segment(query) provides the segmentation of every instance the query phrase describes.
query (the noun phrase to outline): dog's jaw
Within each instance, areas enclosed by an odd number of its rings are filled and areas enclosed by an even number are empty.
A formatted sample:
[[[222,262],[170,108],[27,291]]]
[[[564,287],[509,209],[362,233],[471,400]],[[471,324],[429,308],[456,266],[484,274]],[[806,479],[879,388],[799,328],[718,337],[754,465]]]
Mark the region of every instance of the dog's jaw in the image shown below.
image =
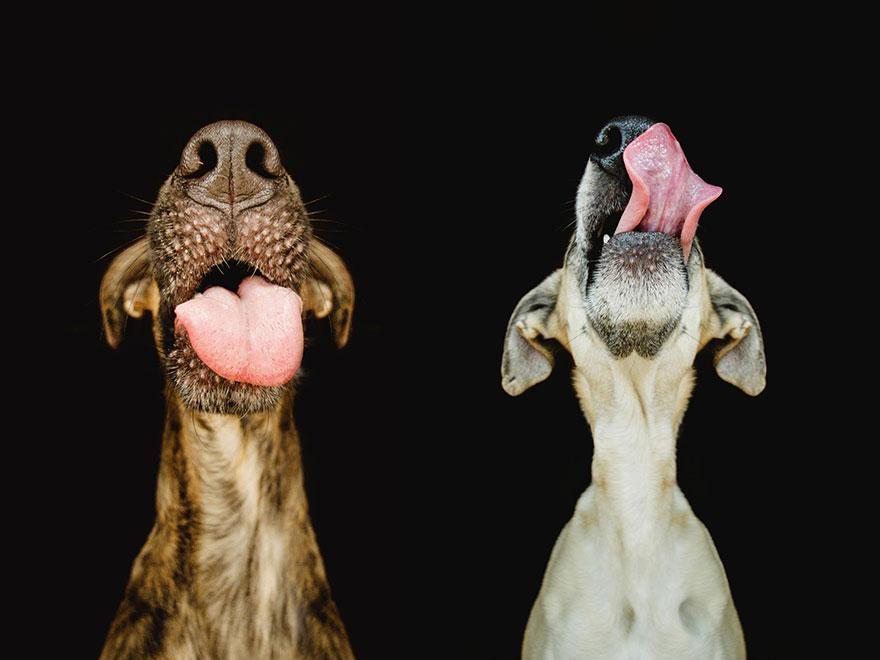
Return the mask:
[[[585,302],[588,320],[614,356],[624,357],[635,351],[642,357],[649,358],[657,354],[680,320],[688,289],[688,278],[677,244],[668,235],[655,233],[628,233],[615,236],[606,244],[600,261],[594,266]]]
[[[695,239],[696,224],[703,209],[720,194],[721,188],[704,183],[691,169],[680,146],[665,124],[653,124],[623,150],[624,167],[610,173],[591,158],[579,186],[576,205],[577,228],[566,255],[565,266],[576,278],[591,325],[615,357],[624,357],[633,352],[649,358],[657,354],[680,321],[688,291],[692,266],[702,268],[702,257]]]
[[[285,174],[273,183],[274,195],[265,203],[245,207],[233,215],[230,204],[224,212],[215,205],[200,204],[190,193],[194,183],[176,170],[161,189],[148,224],[148,235],[153,273],[160,293],[159,313],[155,317],[155,332],[169,382],[177,391],[185,405],[194,410],[213,413],[244,414],[268,410],[277,406],[283,393],[293,381],[281,385],[265,386],[228,380],[210,369],[196,352],[190,339],[177,322],[175,308],[193,298],[218,272],[228,274],[232,264],[241,264],[242,276],[258,274],[269,283],[288,288],[301,295],[309,270],[309,249],[312,231],[307,212],[295,183]]]

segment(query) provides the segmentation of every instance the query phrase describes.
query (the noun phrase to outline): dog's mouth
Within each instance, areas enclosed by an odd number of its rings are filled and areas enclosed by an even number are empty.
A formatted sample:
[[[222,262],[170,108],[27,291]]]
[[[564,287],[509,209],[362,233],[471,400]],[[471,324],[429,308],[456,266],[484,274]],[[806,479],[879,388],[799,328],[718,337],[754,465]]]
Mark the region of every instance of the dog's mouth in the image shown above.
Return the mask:
[[[595,225],[589,239],[587,254],[588,262],[592,264],[598,263],[602,255],[603,251],[605,245],[615,233],[623,213],[622,210],[607,215],[602,220]]]
[[[231,261],[215,266],[205,275],[193,296],[175,307],[175,336],[186,337],[199,359],[213,372],[229,381],[265,387],[280,386],[291,380],[299,368],[303,351],[302,300],[291,288],[275,284],[253,265],[240,261]]]
[[[597,262],[601,259],[605,245],[627,232],[639,232],[664,234],[675,239],[680,247],[684,262],[687,264],[699,220],[704,209],[721,194],[722,188],[705,182],[692,170],[680,145],[666,124],[657,122],[632,141],[623,151],[623,161],[630,181],[622,183],[631,189],[624,209],[607,216],[593,228],[587,255],[590,262]]]
[[[201,279],[196,287],[195,294],[203,294],[212,287],[219,287],[231,291],[237,291],[242,282],[247,278],[253,276],[269,279],[260,268],[245,261],[234,259],[229,259],[211,268]]]

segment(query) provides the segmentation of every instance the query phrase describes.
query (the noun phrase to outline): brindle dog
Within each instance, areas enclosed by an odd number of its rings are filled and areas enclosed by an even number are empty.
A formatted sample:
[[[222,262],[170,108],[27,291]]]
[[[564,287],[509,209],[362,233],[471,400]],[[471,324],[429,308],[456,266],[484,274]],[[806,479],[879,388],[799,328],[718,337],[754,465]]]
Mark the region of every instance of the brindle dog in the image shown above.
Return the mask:
[[[107,637],[101,658],[353,658],[351,647],[331,594],[307,509],[297,433],[293,421],[294,384],[267,387],[225,380],[198,358],[185,333],[175,329],[175,308],[212,283],[234,288],[245,276],[258,273],[270,283],[295,290],[303,299],[303,314],[329,317],[338,347],[347,344],[354,298],[352,279],[340,257],[313,238],[308,215],[296,186],[282,166],[275,146],[264,131],[243,121],[222,121],[203,128],[186,145],[179,165],[163,185],[148,222],[147,236],[117,256],[101,282],[100,301],[107,340],[112,347],[119,345],[126,318],[151,313],[155,342],[166,373],[167,410],[156,498],[157,519],[146,543],[134,563],[124,597]]]

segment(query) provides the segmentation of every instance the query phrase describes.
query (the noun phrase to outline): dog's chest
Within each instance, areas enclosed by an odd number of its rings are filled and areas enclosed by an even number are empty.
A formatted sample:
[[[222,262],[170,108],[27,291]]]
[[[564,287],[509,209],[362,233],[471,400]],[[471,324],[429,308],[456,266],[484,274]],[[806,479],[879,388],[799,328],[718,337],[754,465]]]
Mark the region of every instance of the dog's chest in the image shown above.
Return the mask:
[[[229,649],[229,657],[262,657],[263,652],[295,645],[298,633],[298,612],[293,584],[295,532],[287,516],[278,511],[269,494],[270,474],[258,442],[241,438],[238,426],[215,423],[212,428],[211,449],[202,453],[198,467],[201,474],[201,529],[197,554],[197,597],[200,627],[208,631],[213,644],[222,649]]]
[[[642,552],[624,546],[614,530],[600,523],[601,515],[594,507],[589,491],[578,505],[577,512],[561,534],[548,566],[542,591],[534,610],[526,643],[535,645],[536,653],[525,657],[677,658],[716,658],[717,634],[726,600],[726,584],[696,526],[684,525],[681,531],[655,542],[659,544]]]
[[[252,654],[261,649],[276,649],[286,641],[293,645],[297,635],[297,605],[291,583],[287,542],[278,528],[263,524],[256,526],[244,547],[244,552],[221,556],[222,550],[204,552],[211,557],[200,568],[200,592],[206,596],[200,599],[204,614],[202,622],[219,641],[221,648],[238,649]]]

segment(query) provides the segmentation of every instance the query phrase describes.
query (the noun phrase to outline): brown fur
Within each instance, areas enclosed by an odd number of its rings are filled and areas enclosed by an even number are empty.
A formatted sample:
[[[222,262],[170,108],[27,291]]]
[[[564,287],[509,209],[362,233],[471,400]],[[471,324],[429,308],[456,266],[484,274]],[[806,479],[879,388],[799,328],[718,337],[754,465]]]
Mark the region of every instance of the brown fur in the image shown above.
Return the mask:
[[[347,635],[334,603],[308,512],[303,482],[299,440],[293,421],[294,384],[268,388],[226,381],[206,367],[193,352],[186,336],[174,330],[173,307],[193,295],[200,281],[212,268],[231,259],[243,260],[276,284],[297,290],[303,300],[303,313],[330,319],[337,345],[344,346],[349,335],[354,296],[352,280],[340,257],[311,237],[311,228],[297,188],[281,167],[274,145],[261,130],[243,122],[220,122],[199,131],[186,147],[181,163],[162,188],[148,226],[148,236],[118,255],[101,281],[100,299],[106,337],[112,348],[120,344],[126,319],[150,312],[158,354],[166,370],[166,418],[156,499],[157,520],[132,569],[130,580],[106,640],[101,658],[353,658]],[[208,139],[231,155],[198,179],[191,178],[200,163],[195,150]],[[265,146],[265,173],[255,173],[245,167],[244,149],[255,141]],[[261,193],[266,198],[257,205],[253,200]]]
[[[185,409],[173,391],[168,391],[169,407],[166,419],[157,492],[157,521],[135,563],[125,595],[108,635],[102,658],[141,658],[230,657],[231,646],[246,644],[251,657],[280,658],[353,658],[340,616],[332,599],[314,533],[309,520],[301,468],[299,439],[292,420],[293,392],[289,390],[280,409],[239,419],[243,434],[241,452],[252,448],[259,456],[259,516],[248,520],[241,512],[241,491],[247,488],[235,471],[212,455],[212,431],[206,415]],[[270,610],[269,637],[257,633],[253,600],[260,569],[254,565],[260,525],[276,525],[286,538],[288,555],[281,565],[281,581],[290,588],[280,590]],[[203,544],[213,542],[213,535],[227,533],[223,526],[237,527],[243,524],[251,525],[241,557],[224,557],[213,563],[200,557]],[[229,501],[225,517],[206,521],[205,491],[211,489]],[[231,572],[227,562],[239,559],[247,564],[239,579],[228,579]],[[210,606],[228,615],[228,619],[212,619],[205,615]]]

